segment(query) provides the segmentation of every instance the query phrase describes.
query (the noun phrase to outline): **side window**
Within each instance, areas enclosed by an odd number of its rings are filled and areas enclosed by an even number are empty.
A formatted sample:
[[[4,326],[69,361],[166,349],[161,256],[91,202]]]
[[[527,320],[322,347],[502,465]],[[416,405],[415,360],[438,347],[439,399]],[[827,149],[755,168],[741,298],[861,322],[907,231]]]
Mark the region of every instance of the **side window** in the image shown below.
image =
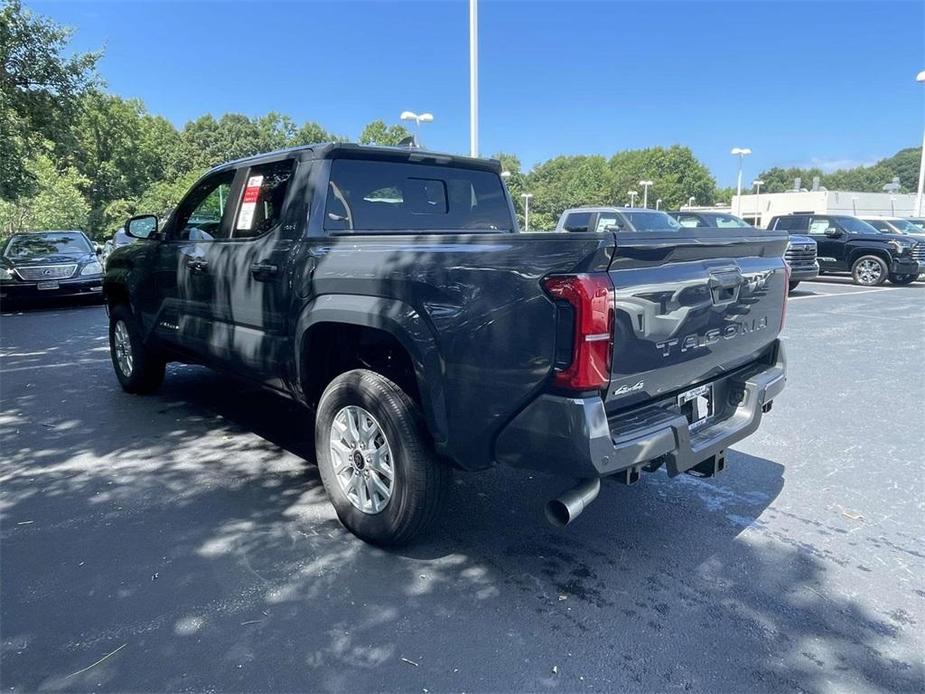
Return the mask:
[[[809,226],[809,235],[825,236],[825,230],[834,225],[827,217],[813,217]]]
[[[569,232],[585,232],[589,231],[589,226],[591,214],[589,213],[572,213],[567,216],[564,225],[564,229]]]
[[[777,230],[784,230],[793,233],[799,233],[807,229],[807,224],[809,220],[809,216],[786,216],[778,218],[775,228]]]
[[[292,159],[251,167],[247,175],[241,201],[232,233],[232,238],[252,238],[262,235],[277,225],[281,218],[283,206],[292,172],[294,163]]]
[[[595,231],[599,233],[613,230],[616,228],[622,228],[624,223],[616,216],[602,213],[598,215]]]
[[[175,240],[208,241],[227,237],[227,230],[222,224],[222,219],[228,203],[235,172],[231,170],[216,174],[204,180],[195,187],[180,204],[171,236]]]
[[[682,227],[692,228],[705,226],[697,216],[691,215],[682,214],[677,217],[678,221]]]
[[[885,233],[892,233],[892,230],[887,223],[882,220],[862,220],[871,225],[880,232]]]

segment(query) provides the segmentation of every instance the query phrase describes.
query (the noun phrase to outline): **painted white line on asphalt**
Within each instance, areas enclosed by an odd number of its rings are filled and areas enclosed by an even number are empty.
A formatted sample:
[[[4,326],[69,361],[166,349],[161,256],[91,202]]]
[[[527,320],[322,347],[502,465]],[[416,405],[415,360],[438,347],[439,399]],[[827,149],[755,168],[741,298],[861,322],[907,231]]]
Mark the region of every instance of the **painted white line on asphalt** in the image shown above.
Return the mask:
[[[812,298],[818,298],[830,296],[851,296],[868,293],[890,291],[888,288],[874,288],[876,289],[871,289],[847,292],[840,292],[829,294],[814,294],[805,296],[789,297],[788,301]]]

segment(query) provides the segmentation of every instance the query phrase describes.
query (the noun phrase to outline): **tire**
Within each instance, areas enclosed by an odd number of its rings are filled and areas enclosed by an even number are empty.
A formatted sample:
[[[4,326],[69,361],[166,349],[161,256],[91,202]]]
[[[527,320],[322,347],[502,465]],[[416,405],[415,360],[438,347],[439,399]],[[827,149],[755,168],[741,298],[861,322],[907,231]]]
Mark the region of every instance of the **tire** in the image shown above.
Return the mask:
[[[449,469],[434,454],[418,407],[404,391],[389,379],[373,371],[358,369],[341,374],[330,383],[321,397],[316,415],[315,446],[320,476],[338,517],[345,527],[362,540],[376,545],[391,546],[406,544],[422,534],[438,512],[449,477]]]
[[[892,284],[896,285],[901,286],[909,285],[917,279],[917,275],[910,273],[911,274],[890,275],[889,280]]]
[[[797,288],[800,283],[799,279],[796,281],[790,281],[789,284],[789,292],[793,291]]]
[[[866,255],[857,259],[852,266],[852,276],[854,283],[863,286],[880,286],[888,277],[888,268],[885,261],[880,257],[873,255]]]
[[[165,373],[166,361],[149,346],[144,343],[137,320],[127,304],[121,304],[114,307],[110,313],[109,337],[111,358],[116,375],[124,391],[135,394],[146,394],[154,392],[162,383]]]

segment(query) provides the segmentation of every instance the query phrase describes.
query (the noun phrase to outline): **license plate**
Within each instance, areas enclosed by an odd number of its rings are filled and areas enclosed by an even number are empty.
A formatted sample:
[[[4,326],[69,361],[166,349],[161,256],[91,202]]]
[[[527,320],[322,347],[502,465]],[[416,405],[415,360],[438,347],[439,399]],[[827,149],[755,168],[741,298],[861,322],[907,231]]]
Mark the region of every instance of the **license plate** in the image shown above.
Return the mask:
[[[690,429],[695,430],[707,423],[714,413],[713,384],[708,384],[686,391],[678,396],[678,404],[690,423]]]
[[[43,281],[37,283],[37,290],[55,290],[59,288],[59,282],[55,281]]]

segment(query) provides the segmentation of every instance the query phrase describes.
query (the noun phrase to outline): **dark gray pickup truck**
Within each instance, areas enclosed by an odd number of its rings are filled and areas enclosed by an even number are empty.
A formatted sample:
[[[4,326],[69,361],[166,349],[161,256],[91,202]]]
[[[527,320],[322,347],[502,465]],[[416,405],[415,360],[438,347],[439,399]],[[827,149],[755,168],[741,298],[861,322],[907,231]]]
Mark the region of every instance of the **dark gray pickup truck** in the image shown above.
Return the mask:
[[[596,496],[604,475],[629,483],[663,465],[671,476],[684,472],[709,476],[725,468],[724,449],[754,431],[785,383],[784,352],[777,337],[784,317],[788,278],[783,256],[788,237],[750,229],[686,229],[625,233],[519,233],[498,162],[409,150],[334,144],[279,152],[221,165],[203,176],[164,223],[144,214],[128,220],[125,231],[139,241],[112,252],[105,278],[112,360],[123,389],[135,393],[151,392],[161,383],[169,360],[205,364],[253,381],[305,404],[314,414],[316,457],[323,483],[342,522],[359,537],[378,544],[406,543],[434,517],[451,467],[474,471],[500,463],[570,477],[575,485],[546,506],[550,521],[567,524]]]

